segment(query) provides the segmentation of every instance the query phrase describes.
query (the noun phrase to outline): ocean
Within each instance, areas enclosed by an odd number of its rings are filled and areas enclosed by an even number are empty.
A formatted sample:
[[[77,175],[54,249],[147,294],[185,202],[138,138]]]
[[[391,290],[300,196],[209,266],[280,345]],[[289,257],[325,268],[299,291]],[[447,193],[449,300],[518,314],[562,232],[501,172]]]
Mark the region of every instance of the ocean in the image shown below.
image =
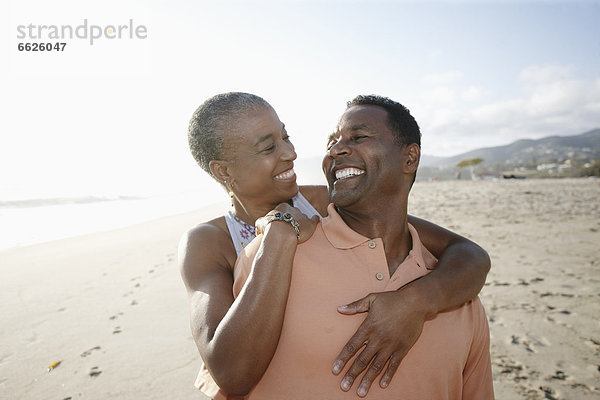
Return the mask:
[[[127,194],[122,194],[122,190],[115,187],[101,189],[94,188],[95,194],[85,194],[69,191],[70,187],[28,187],[13,188],[0,183],[0,250],[18,246],[23,246],[86,234],[115,229],[158,218],[195,210],[211,204],[230,201],[228,196],[220,186],[207,176],[200,175],[194,178],[178,193],[171,192],[167,194],[170,189],[163,184],[159,185],[163,193],[153,193],[151,188],[137,188],[128,187]],[[320,156],[306,159],[295,160],[295,168],[299,184],[327,184],[320,168]]]
[[[12,200],[0,200],[0,250],[18,246],[23,246],[102,231],[107,231],[162,217],[191,211],[218,202],[227,201],[226,194],[221,190],[215,191],[202,191],[165,195],[141,196],[90,196],[16,199]]]

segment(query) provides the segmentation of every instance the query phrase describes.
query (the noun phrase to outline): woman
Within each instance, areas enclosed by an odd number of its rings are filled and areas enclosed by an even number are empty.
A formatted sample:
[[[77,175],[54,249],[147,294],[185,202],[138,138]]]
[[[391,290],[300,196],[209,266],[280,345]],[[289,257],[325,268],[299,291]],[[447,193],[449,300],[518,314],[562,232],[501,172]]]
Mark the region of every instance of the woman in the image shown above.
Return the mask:
[[[227,189],[232,199],[232,212],[192,228],[182,239],[179,253],[182,276],[190,297],[192,333],[201,355],[210,373],[201,372],[197,385],[213,398],[228,398],[226,393],[242,396],[248,393],[260,379],[275,352],[284,315],[291,274],[291,268],[296,246],[309,238],[316,227],[317,215],[325,216],[329,199],[325,187],[297,187],[293,165],[296,154],[283,125],[270,105],[257,96],[241,93],[229,93],[213,97],[198,108],[191,121],[189,135],[191,150],[198,163]],[[424,321],[439,312],[463,304],[476,296],[482,286],[489,267],[488,255],[474,243],[424,221],[409,217],[409,221],[418,231],[423,242],[439,260],[434,272],[399,289],[394,304],[366,304],[364,298],[339,311],[350,314],[369,310],[367,317],[347,346],[340,342],[341,352],[337,360],[332,360],[332,373],[340,373],[364,343],[380,354],[395,355],[394,359],[401,359],[419,337]],[[257,255],[252,272],[239,296],[234,299],[232,289],[235,279],[234,267],[237,256],[243,245],[253,239],[252,223],[274,209],[290,212],[299,224],[299,236],[292,241],[281,230],[290,228],[281,224],[265,225],[263,245],[267,250]],[[363,370],[368,369],[361,384],[369,386],[380,371],[372,372],[375,367],[353,363],[344,375],[354,380]],[[389,384],[395,369],[388,367],[379,383],[384,387]]]

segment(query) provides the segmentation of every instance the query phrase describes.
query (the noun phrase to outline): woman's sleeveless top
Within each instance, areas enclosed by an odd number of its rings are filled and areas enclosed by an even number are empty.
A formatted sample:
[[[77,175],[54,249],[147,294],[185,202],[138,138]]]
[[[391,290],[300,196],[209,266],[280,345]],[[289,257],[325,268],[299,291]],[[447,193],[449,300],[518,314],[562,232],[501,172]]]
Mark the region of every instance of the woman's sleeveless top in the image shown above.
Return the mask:
[[[246,245],[250,243],[256,236],[254,226],[248,224],[239,219],[233,212],[233,210],[229,210],[225,215],[226,222],[238,256]],[[321,217],[318,212],[299,191],[298,194],[292,198],[293,206],[297,208],[308,217],[311,218],[315,215]]]

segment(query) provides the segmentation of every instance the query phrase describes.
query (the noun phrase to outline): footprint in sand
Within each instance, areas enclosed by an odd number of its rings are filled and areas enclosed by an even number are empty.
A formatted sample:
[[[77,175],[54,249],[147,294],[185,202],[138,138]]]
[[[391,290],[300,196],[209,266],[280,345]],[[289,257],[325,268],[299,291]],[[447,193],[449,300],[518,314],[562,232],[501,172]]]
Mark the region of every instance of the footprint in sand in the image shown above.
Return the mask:
[[[119,327],[121,326],[116,326],[118,327],[115,327],[112,333],[113,334],[117,334],[122,332],[121,328]]]
[[[533,353],[537,353],[536,346],[549,346],[549,341],[545,338],[538,339],[531,337],[521,338],[515,335],[511,335],[511,344],[516,345],[523,345],[526,351]]]
[[[531,312],[535,312],[537,311],[536,307],[528,303],[521,303],[521,309],[527,311]]]
[[[89,373],[89,376],[94,378],[100,375],[102,372],[103,371],[99,370],[99,367],[95,366],[96,367],[92,367]]]
[[[100,346],[96,346],[92,348],[88,350],[87,350],[80,354],[81,357],[86,357],[92,354],[92,352],[96,350],[100,350],[101,348]]]
[[[116,320],[120,316],[124,315],[123,312],[118,312],[118,313],[109,317],[109,320]]]
[[[557,370],[554,375],[551,376],[546,379],[549,380],[559,380],[563,381],[567,379],[569,377],[566,373],[561,370]]]
[[[544,398],[550,400],[558,400],[557,394],[552,388],[545,386],[540,386],[539,389],[543,392],[545,396]]]

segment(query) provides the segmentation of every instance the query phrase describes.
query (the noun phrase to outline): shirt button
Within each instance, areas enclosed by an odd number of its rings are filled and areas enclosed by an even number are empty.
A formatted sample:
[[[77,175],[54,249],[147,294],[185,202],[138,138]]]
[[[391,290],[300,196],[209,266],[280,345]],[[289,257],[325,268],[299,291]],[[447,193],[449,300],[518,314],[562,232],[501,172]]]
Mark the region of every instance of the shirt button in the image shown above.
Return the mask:
[[[382,273],[380,272],[379,271],[376,275],[376,279],[381,281],[383,278],[384,277]]]
[[[368,247],[372,249],[376,247],[376,245],[375,241],[369,241],[368,243]]]

